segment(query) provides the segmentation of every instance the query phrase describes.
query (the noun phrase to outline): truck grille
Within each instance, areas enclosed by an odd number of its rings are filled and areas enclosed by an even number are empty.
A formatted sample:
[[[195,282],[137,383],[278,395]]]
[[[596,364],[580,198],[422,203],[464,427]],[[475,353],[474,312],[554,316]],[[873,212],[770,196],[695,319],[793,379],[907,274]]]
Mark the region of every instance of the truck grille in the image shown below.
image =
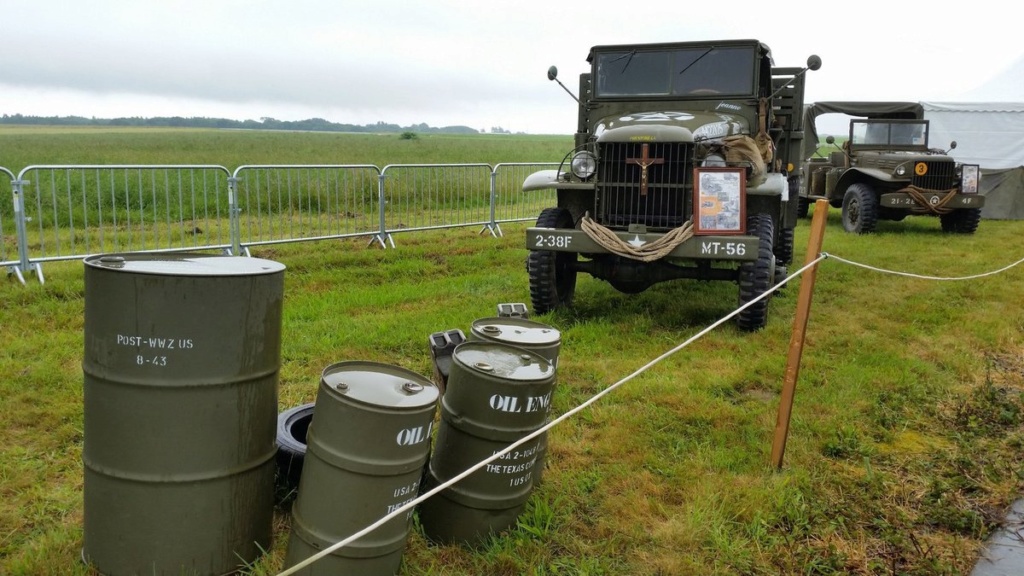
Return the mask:
[[[642,224],[650,228],[674,228],[680,226],[689,218],[690,202],[688,191],[692,173],[692,145],[677,143],[608,143],[599,145],[598,153],[596,217],[599,223],[611,227],[626,227],[630,224]],[[644,170],[646,164],[646,190],[642,181]]]
[[[955,186],[956,182],[955,166],[955,162],[948,160],[940,161],[924,161],[923,163],[927,165],[927,172],[922,176],[917,175],[916,165],[922,162],[915,163],[915,168],[911,183],[913,185],[920,188],[930,190],[947,190]]]

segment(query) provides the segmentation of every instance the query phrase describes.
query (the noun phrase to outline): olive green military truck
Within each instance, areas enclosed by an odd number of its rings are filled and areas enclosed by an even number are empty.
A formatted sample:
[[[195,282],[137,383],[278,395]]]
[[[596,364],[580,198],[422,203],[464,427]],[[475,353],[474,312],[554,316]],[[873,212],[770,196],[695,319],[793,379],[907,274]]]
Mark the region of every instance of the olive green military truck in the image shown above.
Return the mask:
[[[805,108],[805,123],[807,135],[805,153],[808,160],[803,164],[800,192],[800,214],[805,217],[809,204],[823,197],[834,207],[842,209],[842,220],[845,231],[859,234],[872,232],[879,220],[902,221],[908,214],[938,217],[944,232],[970,234],[977,231],[985,198],[979,194],[980,170],[979,165],[959,164],[944,150],[930,147],[928,135],[929,123],[920,104],[912,102],[819,102]],[[819,154],[816,119],[826,113],[841,113],[852,117],[847,140],[840,146],[831,134],[825,140],[831,147],[826,154]]]
[[[768,46],[756,40],[713,41],[595,46],[588,53],[589,70],[579,77],[578,126],[573,147],[558,169],[531,173],[524,182],[523,191],[555,190],[556,205],[544,209],[526,234],[527,264],[532,305],[537,314],[572,305],[579,272],[607,281],[621,293],[638,293],[659,282],[680,279],[729,281],[738,283],[739,305],[748,304],[775,286],[793,256],[793,230],[798,220],[798,168],[803,149],[804,73],[820,68],[821,59],[811,55],[805,68],[775,66]],[[742,310],[735,321],[742,330],[757,330],[767,323],[768,305],[766,297]],[[548,79],[557,81],[557,70],[551,66]]]

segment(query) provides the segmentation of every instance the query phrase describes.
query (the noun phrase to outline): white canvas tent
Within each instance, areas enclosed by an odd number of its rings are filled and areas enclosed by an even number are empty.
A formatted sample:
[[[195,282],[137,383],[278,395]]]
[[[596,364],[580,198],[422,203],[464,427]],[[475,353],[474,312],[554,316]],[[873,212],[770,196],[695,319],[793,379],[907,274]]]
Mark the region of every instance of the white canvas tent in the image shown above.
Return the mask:
[[[935,146],[946,146],[952,140],[956,140],[959,146],[949,154],[961,162],[979,164],[982,168],[982,192],[986,197],[986,205],[982,213],[983,217],[997,219],[1024,219],[1024,57],[1020,57],[1004,71],[984,84],[965,94],[960,102],[922,102],[926,116],[930,121],[930,142]]]
[[[926,119],[930,120],[929,141],[934,146],[945,148],[952,141],[957,141],[957,147],[949,153],[959,162],[977,164],[982,167],[982,192],[987,200],[982,212],[983,218],[998,219],[1024,219],[1024,101],[1018,102],[921,102]]]
[[[933,146],[946,148],[951,140],[957,141],[957,148],[950,153],[961,163],[978,164],[985,168],[1000,169],[1024,167],[1024,102],[921,102],[926,119],[930,120],[929,139]]]

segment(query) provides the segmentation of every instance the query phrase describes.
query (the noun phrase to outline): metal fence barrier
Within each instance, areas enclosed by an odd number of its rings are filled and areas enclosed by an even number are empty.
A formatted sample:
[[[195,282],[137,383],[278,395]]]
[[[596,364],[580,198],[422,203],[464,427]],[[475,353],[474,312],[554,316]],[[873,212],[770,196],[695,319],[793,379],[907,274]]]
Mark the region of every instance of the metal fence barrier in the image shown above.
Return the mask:
[[[245,255],[251,246],[363,236],[384,248],[395,245],[392,233],[481,225],[481,232],[501,237],[500,223],[531,220],[555,201],[553,192],[522,193],[522,183],[531,171],[557,167],[559,163],[509,163],[501,164],[395,164],[381,169],[372,165],[244,165],[233,171],[214,165],[30,165],[17,174],[0,167],[10,180],[12,204],[0,200],[0,262],[24,284],[24,274],[34,272],[43,283],[42,262],[77,259],[100,253],[212,250]]]
[[[556,206],[555,194],[551,192],[532,192],[528,194],[523,193],[522,186],[527,176],[540,170],[557,168],[560,163],[500,163],[495,166],[492,175],[491,225],[496,227],[499,222],[534,221],[544,208]]]
[[[382,211],[381,241],[385,238],[394,245],[389,233],[395,231],[414,231],[453,227],[457,225],[490,225],[490,176],[493,170],[488,164],[453,164],[445,165],[407,164],[385,166],[381,173],[382,197],[387,210]]]
[[[252,165],[237,167],[231,180],[239,229],[237,246],[233,243],[234,252],[244,251],[246,247],[259,245],[373,235],[380,231],[380,169],[372,165]]]
[[[16,261],[11,259],[15,249],[18,245],[15,229],[14,204],[21,200],[12,193],[11,183],[15,178],[14,174],[8,169],[0,167],[0,175],[6,175],[7,179],[0,177],[0,265],[11,267]]]

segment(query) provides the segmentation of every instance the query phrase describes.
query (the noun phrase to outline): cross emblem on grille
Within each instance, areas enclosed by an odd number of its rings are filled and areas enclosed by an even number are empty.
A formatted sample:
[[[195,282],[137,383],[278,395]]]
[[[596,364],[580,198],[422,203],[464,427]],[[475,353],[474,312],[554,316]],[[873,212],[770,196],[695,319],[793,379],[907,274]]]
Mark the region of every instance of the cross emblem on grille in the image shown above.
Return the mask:
[[[641,158],[626,158],[626,164],[635,164],[641,167],[641,187],[640,192],[642,196],[646,196],[648,187],[648,167],[655,165],[662,164],[666,161],[662,158],[649,158],[649,144],[643,142]]]

